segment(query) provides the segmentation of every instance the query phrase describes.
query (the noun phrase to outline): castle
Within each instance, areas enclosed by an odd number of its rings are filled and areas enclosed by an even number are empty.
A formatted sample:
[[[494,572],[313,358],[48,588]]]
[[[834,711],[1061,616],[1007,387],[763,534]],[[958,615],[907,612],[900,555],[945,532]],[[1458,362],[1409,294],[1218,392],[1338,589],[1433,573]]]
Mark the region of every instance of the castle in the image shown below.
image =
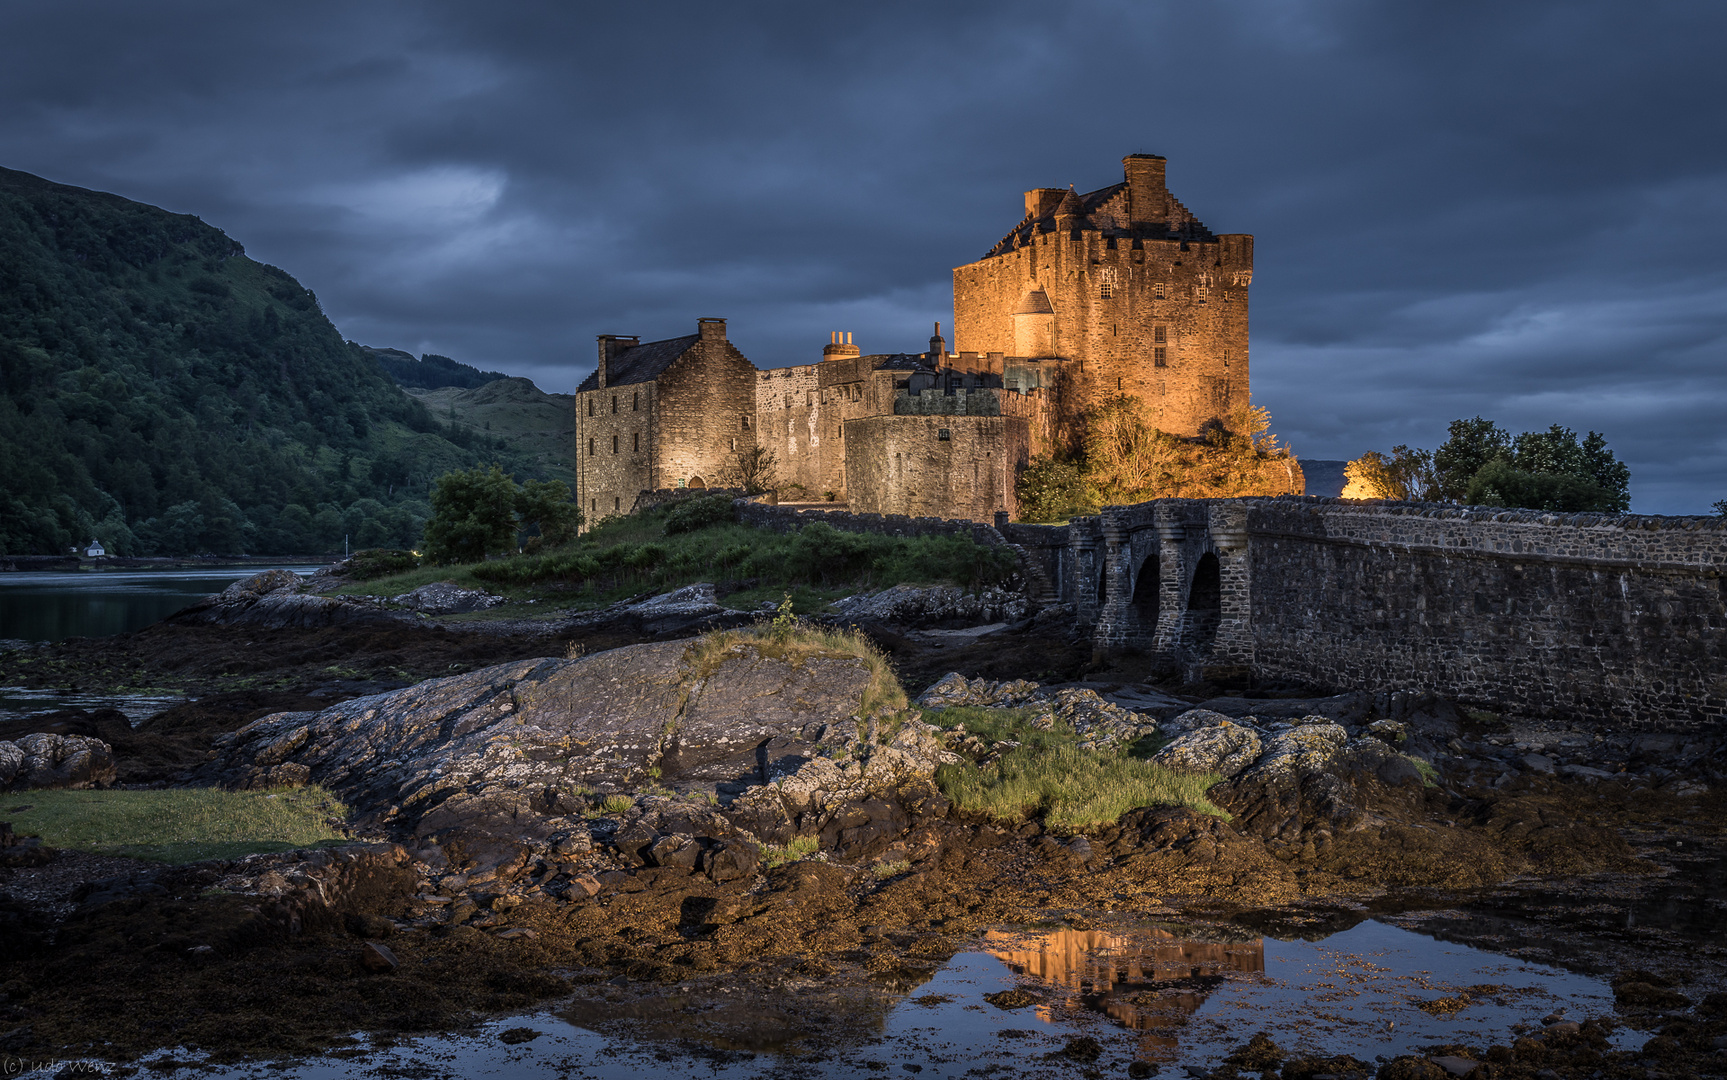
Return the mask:
[[[1165,186],[1165,158],[1137,153],[1124,159],[1124,182],[1082,195],[1063,188],[1026,191],[1022,220],[982,258],[954,270],[954,352],[937,329],[924,353],[863,354],[847,333],[832,333],[819,363],[761,371],[729,342],[723,319],[700,319],[695,335],[651,342],[615,335],[599,336],[597,368],[577,389],[577,498],[589,521],[630,511],[643,490],[724,485],[735,478],[740,456],[758,447],[773,451],[781,500],[844,502],[852,511],[992,520],[999,511],[1016,517],[1015,481],[1030,459],[1076,439],[1086,414],[1119,394],[1142,400],[1158,428],[1187,436],[1249,402],[1248,299],[1254,247],[1250,234],[1212,234]]]

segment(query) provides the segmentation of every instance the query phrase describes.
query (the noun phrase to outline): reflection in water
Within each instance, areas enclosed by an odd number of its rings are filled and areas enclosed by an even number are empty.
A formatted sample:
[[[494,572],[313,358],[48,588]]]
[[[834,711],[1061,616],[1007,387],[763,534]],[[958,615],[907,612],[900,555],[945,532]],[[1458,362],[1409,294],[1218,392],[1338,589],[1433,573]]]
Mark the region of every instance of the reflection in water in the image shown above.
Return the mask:
[[[1018,974],[1030,976],[1067,992],[1066,1006],[1083,1005],[1097,1009],[1128,1028],[1144,1032],[1137,1056],[1148,1061],[1172,1061],[1177,1058],[1178,1032],[1228,973],[1257,974],[1265,972],[1264,938],[1229,942],[1192,940],[1156,927],[1125,934],[1091,930],[1059,930],[1037,933],[987,932],[984,947]],[[1055,1023],[1056,1009],[1047,1004],[1037,1009],[1041,1021]]]

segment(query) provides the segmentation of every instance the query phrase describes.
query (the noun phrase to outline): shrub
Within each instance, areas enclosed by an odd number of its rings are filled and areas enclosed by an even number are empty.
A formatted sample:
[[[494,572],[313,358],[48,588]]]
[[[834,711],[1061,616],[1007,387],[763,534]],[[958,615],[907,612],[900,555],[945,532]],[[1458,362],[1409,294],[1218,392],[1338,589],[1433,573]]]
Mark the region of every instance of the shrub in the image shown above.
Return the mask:
[[[420,559],[412,551],[388,549],[365,549],[354,553],[347,562],[346,577],[356,581],[365,581],[406,572],[416,569]]]
[[[786,845],[763,845],[760,862],[767,869],[803,860],[819,851],[819,840],[814,837],[800,836],[792,838]]]
[[[684,501],[674,506],[666,516],[664,531],[666,535],[690,532],[723,522],[735,520],[736,515],[732,497],[728,495],[710,495]]]

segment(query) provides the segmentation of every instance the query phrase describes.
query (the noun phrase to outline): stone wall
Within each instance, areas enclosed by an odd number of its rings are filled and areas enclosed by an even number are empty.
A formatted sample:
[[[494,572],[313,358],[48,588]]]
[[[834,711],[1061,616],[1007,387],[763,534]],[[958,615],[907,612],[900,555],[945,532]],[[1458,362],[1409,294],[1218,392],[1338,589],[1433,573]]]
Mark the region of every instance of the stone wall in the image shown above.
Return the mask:
[[[861,512],[905,511],[909,516],[938,516],[992,522],[998,509],[1018,513],[1014,484],[1029,459],[1028,424],[1024,418],[1009,416],[877,416],[848,421],[845,425],[847,494],[850,507]]]
[[[1333,685],[1403,685],[1538,715],[1563,715],[1623,727],[1694,725],[1727,719],[1727,522],[1716,519],[1550,514],[1324,500],[1276,500],[1257,504],[1248,515],[1252,570],[1253,663],[1257,671]]]
[[[658,396],[655,424],[653,474],[643,488],[716,486],[726,484],[737,453],[756,445],[755,392],[757,369],[727,340],[724,320],[701,320],[701,340],[657,378]]]
[[[1102,647],[1142,649],[1195,677],[1254,677],[1294,681],[1324,689],[1391,687],[1431,691],[1486,707],[1625,727],[1684,727],[1727,720],[1727,521],[1715,518],[1579,515],[1289,497],[1273,499],[1167,500],[1116,508],[1071,522],[1060,590]]]
[[[652,382],[597,389],[576,394],[578,500],[589,525],[607,517],[630,512],[638,491],[656,486],[652,468],[656,413],[655,387]]]
[[[936,517],[912,517],[894,514],[853,513],[848,511],[785,507],[748,500],[739,500],[734,504],[740,521],[755,527],[781,532],[793,531],[813,522],[823,522],[843,531],[898,536],[969,536],[982,546],[1001,546],[1004,542],[1002,535],[990,526],[969,521],[952,520]]]

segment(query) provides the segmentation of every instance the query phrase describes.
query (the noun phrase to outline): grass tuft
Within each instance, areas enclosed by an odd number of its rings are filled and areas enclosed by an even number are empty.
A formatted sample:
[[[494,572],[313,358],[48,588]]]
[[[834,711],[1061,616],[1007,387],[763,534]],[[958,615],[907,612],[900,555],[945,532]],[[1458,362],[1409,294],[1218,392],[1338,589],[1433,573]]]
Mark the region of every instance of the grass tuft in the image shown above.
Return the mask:
[[[760,861],[762,866],[769,869],[779,866],[800,861],[813,855],[819,850],[819,838],[799,835],[784,845],[763,845]]]
[[[709,678],[738,644],[752,646],[764,657],[783,660],[795,666],[812,657],[854,657],[863,661],[872,677],[859,704],[859,715],[904,710],[908,704],[908,699],[887,658],[859,631],[839,630],[799,625],[778,628],[765,623],[751,627],[710,632],[693,640],[685,657],[688,670],[685,681],[690,684]]]
[[[1406,755],[1420,774],[1424,787],[1431,788],[1438,788],[1439,771],[1435,766],[1426,760]]]
[[[635,799],[629,796],[621,795],[610,795],[605,798],[601,805],[602,810],[607,813],[617,814],[627,812],[635,806]]]
[[[1155,806],[1184,806],[1203,813],[1228,818],[1228,814],[1205,797],[1206,790],[1223,779],[1220,775],[1179,773],[1126,755],[1096,753],[1067,744],[1039,748],[1023,747],[1011,751],[987,766],[964,764],[942,766],[935,775],[938,786],[960,809],[1014,822],[1037,816],[1053,827],[1077,829],[1112,823],[1132,809]]]
[[[8,794],[7,802],[28,808],[0,813],[21,835],[39,835],[47,846],[169,863],[222,859],[344,842],[346,838],[331,822],[346,818],[348,809],[327,790],[314,786],[256,791],[230,791],[212,788],[145,790],[45,790]]]

